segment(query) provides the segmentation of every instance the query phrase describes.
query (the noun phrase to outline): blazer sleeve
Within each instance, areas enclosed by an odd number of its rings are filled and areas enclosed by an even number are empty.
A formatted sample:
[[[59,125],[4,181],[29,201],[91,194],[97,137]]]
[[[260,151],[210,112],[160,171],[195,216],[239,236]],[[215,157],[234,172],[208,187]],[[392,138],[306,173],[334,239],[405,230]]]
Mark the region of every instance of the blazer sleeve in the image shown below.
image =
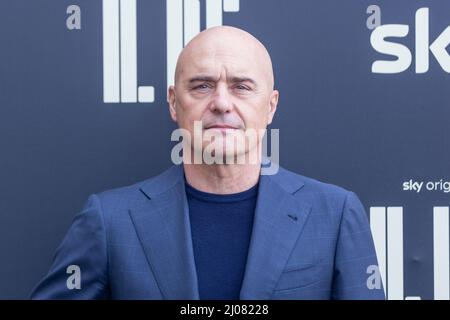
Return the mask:
[[[385,299],[383,286],[378,268],[378,264],[375,249],[368,219],[364,208],[357,196],[352,192],[348,192],[344,204],[342,212],[336,248],[334,264],[334,271],[332,297],[334,299],[368,300],[377,299]]]
[[[95,195],[91,195],[86,202],[81,212],[76,215],[68,231],[56,252],[53,263],[48,273],[32,292],[31,299],[103,299],[108,297],[107,255],[105,226],[99,198]]]

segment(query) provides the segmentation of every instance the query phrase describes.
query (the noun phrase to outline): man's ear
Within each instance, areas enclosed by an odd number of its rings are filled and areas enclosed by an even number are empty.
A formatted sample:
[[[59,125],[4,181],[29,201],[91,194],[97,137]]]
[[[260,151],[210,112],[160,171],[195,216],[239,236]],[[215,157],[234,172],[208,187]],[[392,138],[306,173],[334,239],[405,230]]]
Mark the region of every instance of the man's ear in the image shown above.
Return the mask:
[[[273,90],[270,97],[269,104],[268,123],[266,124],[270,125],[271,124],[276,111],[279,98],[279,93],[277,90]]]
[[[173,121],[177,122],[176,111],[176,105],[175,88],[172,84],[168,89],[167,102],[168,102],[170,115]]]

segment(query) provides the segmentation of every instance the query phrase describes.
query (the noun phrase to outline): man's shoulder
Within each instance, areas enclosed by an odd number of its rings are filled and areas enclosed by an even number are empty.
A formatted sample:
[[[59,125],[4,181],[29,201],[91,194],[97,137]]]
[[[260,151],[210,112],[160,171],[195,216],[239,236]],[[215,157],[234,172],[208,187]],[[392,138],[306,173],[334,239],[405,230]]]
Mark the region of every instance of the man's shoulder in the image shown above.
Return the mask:
[[[348,194],[350,191],[343,187],[338,185],[307,176],[294,172],[282,167],[280,167],[278,172],[273,178],[281,184],[286,183],[292,184],[295,183],[301,186],[302,193],[311,194],[321,193],[324,194],[332,194],[344,196]]]
[[[317,212],[333,214],[337,214],[339,218],[346,205],[358,206],[358,210],[362,208],[361,203],[357,195],[353,192],[341,186],[326,182],[290,171],[286,169],[281,168],[276,179],[279,181],[285,181],[285,184],[296,185],[294,184],[302,186],[293,195],[302,203],[306,203],[314,207]]]
[[[97,195],[100,199],[102,203],[127,206],[138,201],[144,201],[154,195],[162,193],[174,186],[183,176],[182,166],[178,165],[174,165],[160,173],[144,180],[139,181],[129,185],[110,189],[98,193]],[[286,190],[294,192],[298,190],[298,194],[309,197],[320,198],[344,198],[348,195],[350,191],[343,187],[298,173],[287,169],[280,166],[278,172],[274,175],[269,176],[270,179],[278,184]]]
[[[174,185],[182,175],[182,168],[178,165],[174,165],[159,173],[146,179],[135,182],[129,185],[123,186],[102,191],[98,195],[102,197],[109,197],[111,198],[120,197],[138,192],[142,194],[142,190],[154,193],[160,193]],[[318,192],[327,193],[346,194],[350,191],[341,186],[304,175],[290,170],[280,166],[278,172],[274,175],[268,176],[273,180],[282,186],[291,185],[298,185],[302,187],[302,192],[313,193]]]
[[[176,182],[177,166],[171,166],[171,167],[149,178],[135,182],[129,185],[109,189],[100,192],[96,194],[100,199],[103,204],[112,203],[115,205],[122,205],[129,206],[129,204],[148,198],[150,192],[153,193],[159,193],[168,188],[172,184]]]

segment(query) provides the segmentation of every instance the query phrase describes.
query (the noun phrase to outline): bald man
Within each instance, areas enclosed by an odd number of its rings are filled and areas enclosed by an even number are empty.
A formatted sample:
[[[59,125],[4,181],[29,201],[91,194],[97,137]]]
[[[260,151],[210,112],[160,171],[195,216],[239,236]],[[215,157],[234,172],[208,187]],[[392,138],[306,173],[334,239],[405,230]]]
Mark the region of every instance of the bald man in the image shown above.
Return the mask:
[[[77,216],[58,249],[51,270],[31,294],[34,299],[201,299],[209,300],[272,299],[384,299],[384,293],[371,234],[364,208],[355,194],[342,188],[299,175],[281,168],[273,175],[263,175],[261,151],[263,132],[272,121],[277,107],[279,92],[274,89],[274,78],[270,56],[263,44],[247,32],[233,27],[214,27],[200,33],[182,50],[177,62],[174,85],[168,88],[169,113],[183,135],[181,164],[174,165],[160,175],[132,185],[91,195],[82,210]]]

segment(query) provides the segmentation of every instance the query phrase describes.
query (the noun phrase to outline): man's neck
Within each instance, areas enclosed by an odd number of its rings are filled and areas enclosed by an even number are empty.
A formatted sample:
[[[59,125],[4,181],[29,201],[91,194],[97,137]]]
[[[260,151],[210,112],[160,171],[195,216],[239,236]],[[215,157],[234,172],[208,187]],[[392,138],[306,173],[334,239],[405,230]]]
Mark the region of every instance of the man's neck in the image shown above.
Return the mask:
[[[261,165],[260,163],[256,164],[214,164],[210,165],[204,164],[183,164],[185,176],[188,183],[194,188],[204,192],[219,194],[227,194],[238,193],[249,189],[257,184],[259,180]]]

